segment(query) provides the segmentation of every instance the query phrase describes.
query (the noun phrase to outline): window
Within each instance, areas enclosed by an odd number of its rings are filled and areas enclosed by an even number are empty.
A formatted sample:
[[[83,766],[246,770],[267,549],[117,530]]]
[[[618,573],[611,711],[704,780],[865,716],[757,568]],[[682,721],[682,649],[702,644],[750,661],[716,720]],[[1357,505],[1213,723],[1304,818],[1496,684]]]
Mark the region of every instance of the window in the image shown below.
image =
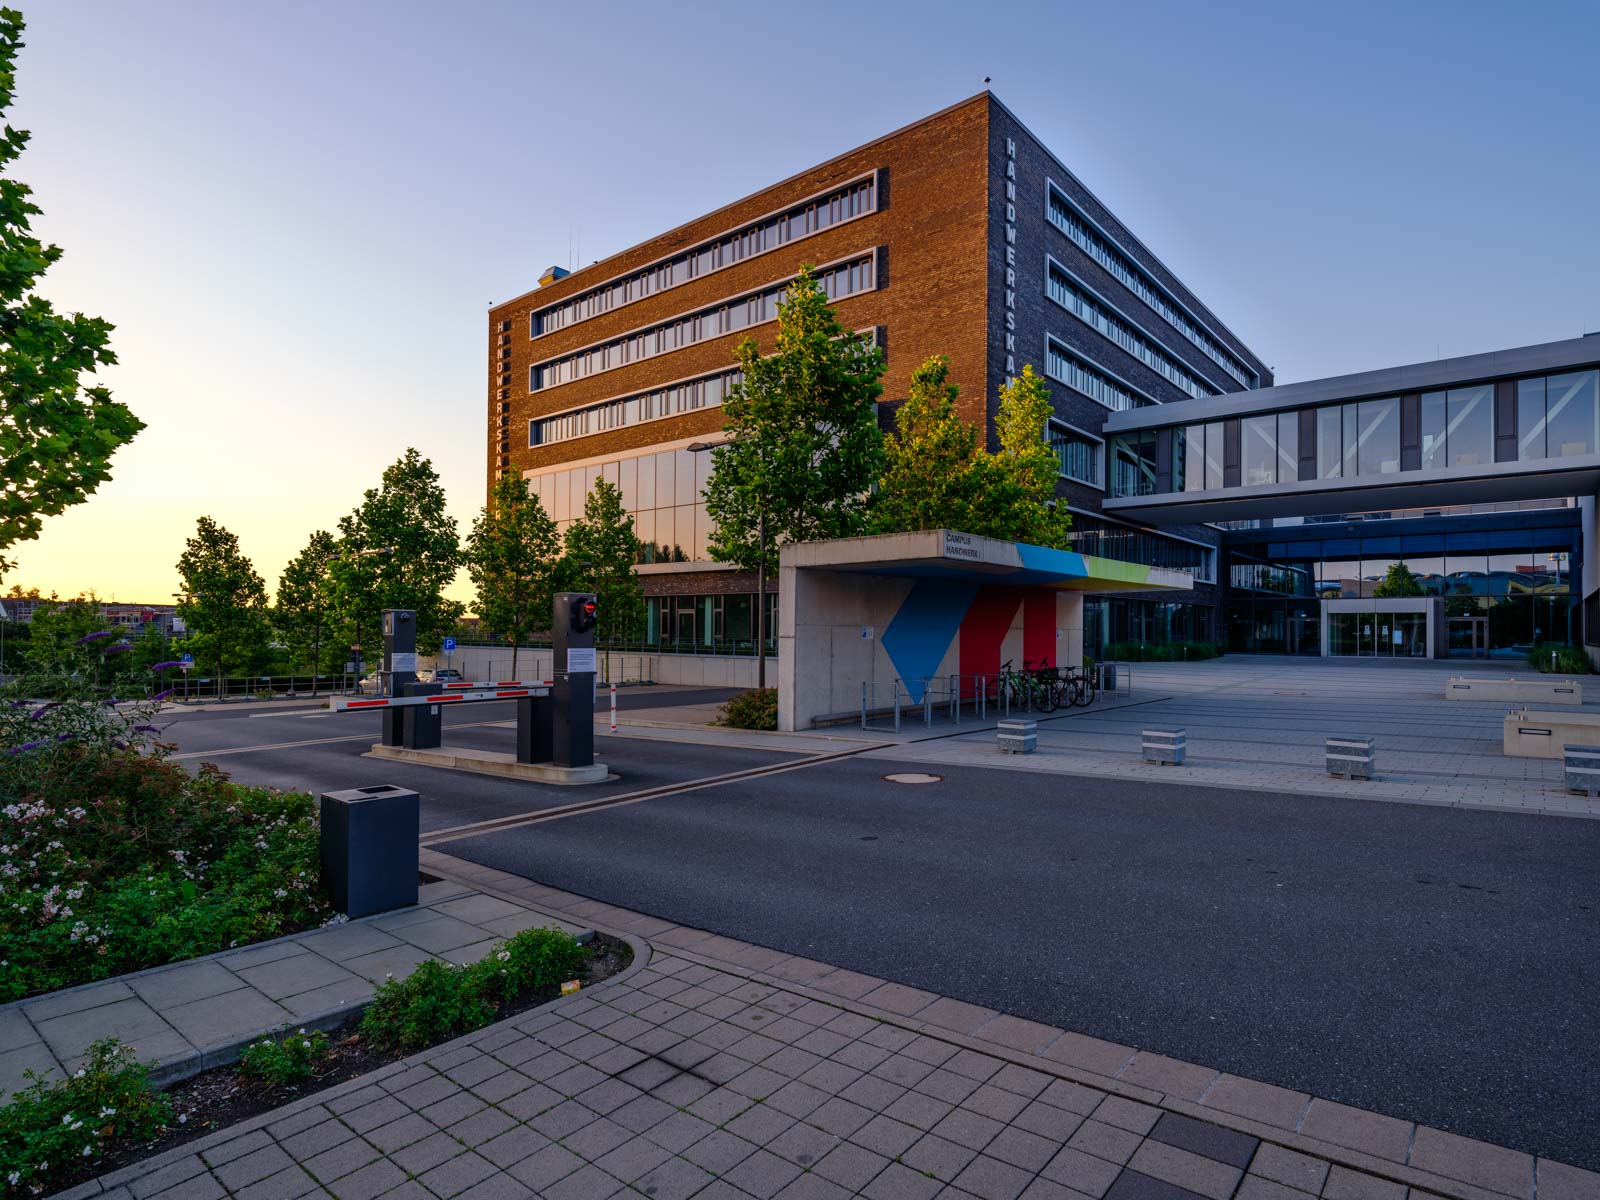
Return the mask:
[[[1342,449],[1342,427],[1341,410],[1337,405],[1316,410],[1316,429],[1318,472],[1318,479],[1332,479],[1342,477],[1343,454]]]
[[[1224,422],[1211,422],[1204,424],[1189,425],[1175,431],[1175,489],[1188,492],[1223,488],[1224,436]]]
[[[1047,218],[1082,250],[1243,386],[1248,389],[1259,386],[1259,376],[1220,342],[1165,288],[1121,250],[1105,231],[1051,182],[1048,187]]]
[[[1075,315],[1131,355],[1195,398],[1219,394],[1219,390],[1188,370],[1164,352],[1136,326],[1118,313],[1051,258],[1047,257],[1046,292],[1049,298]]]
[[[1155,493],[1156,469],[1156,436],[1154,430],[1142,430],[1118,436],[1113,442],[1112,459],[1112,495],[1117,496],[1151,495]]]
[[[535,310],[530,315],[530,337],[536,337],[567,327],[708,274],[834,224],[877,211],[876,173],[868,178],[851,181],[818,200],[805,202],[783,215],[740,229],[614,280],[599,285],[558,304]]]
[[[1344,407],[1356,410],[1359,427],[1358,475],[1366,476],[1398,472],[1400,463],[1399,398],[1389,398],[1362,402]]]
[[[1291,411],[1276,414],[1277,434],[1278,478],[1279,483],[1299,481],[1299,423],[1298,412]]]
[[[1243,418],[1242,424],[1242,473],[1245,486],[1256,486],[1277,483],[1277,434],[1275,413]]]
[[[1101,478],[1101,442],[1059,422],[1051,421],[1048,430],[1049,445],[1058,457],[1060,475],[1098,488],[1103,486]]]
[[[1423,394],[1420,399],[1421,420],[1421,468],[1425,470],[1441,469],[1448,465],[1446,453],[1447,421],[1446,392],[1432,392]]]
[[[1596,453],[1600,448],[1600,429],[1596,429],[1600,411],[1597,407],[1597,391],[1600,387],[1600,372],[1590,371],[1551,376],[1546,379],[1546,411],[1547,457],[1562,457]]]
[[[1446,404],[1447,423],[1446,438],[1448,465],[1452,467],[1469,467],[1493,463],[1493,385],[1479,385],[1473,387],[1452,389],[1447,393]]]
[[[748,326],[774,319],[791,281],[787,279],[755,295],[737,298],[630,334],[598,346],[590,347],[529,367],[529,391],[539,391],[717,337],[739,326],[723,324],[723,311],[745,305]],[[876,253],[867,253],[849,262],[818,271],[815,277],[825,294],[832,300],[875,289]]]
[[[1113,411],[1122,411],[1155,405],[1156,401],[1070,350],[1053,338],[1046,337],[1046,375]]]
[[[638,394],[606,401],[549,417],[531,419],[529,423],[529,446],[538,446],[585,436],[594,433],[672,416],[702,408],[720,406],[729,389],[743,378],[740,371],[724,371],[713,375],[676,383]]]

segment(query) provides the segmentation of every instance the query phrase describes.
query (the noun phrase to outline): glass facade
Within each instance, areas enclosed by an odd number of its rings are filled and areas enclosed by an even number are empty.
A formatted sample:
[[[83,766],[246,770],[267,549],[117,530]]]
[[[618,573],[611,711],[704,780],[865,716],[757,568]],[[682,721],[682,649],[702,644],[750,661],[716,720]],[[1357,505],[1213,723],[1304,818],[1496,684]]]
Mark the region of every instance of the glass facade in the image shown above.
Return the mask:
[[[555,469],[527,475],[528,484],[561,531],[582,514],[585,500],[597,479],[605,479],[620,488],[623,506],[634,516],[636,533],[644,544],[640,559],[642,563],[710,561],[707,544],[713,528],[703,502],[703,491],[711,470],[711,455],[680,449],[653,451],[596,465]]]
[[[753,651],[756,634],[754,592],[734,594],[653,596],[646,598],[645,642],[649,645],[689,653],[749,653]],[[769,591],[766,596],[766,640],[769,653],[775,652],[778,613],[777,594]]]
[[[1057,456],[1059,474],[1064,477],[1096,487],[1103,487],[1101,468],[1103,444],[1097,440],[1052,420],[1048,433],[1048,444]]]
[[[1213,484],[1212,464],[1227,459],[1219,448],[1225,437],[1238,436],[1241,487],[1299,482],[1300,414],[1309,410],[1314,439],[1315,477],[1320,480],[1374,478],[1414,469],[1470,471],[1496,463],[1495,383],[1487,382],[1414,395],[1409,418],[1399,395],[1172,427],[1171,489],[1176,492],[1212,490],[1223,485],[1219,476]],[[1600,453],[1600,370],[1590,369],[1515,380],[1512,389],[1517,461],[1534,461]],[[1112,435],[1111,496],[1152,495],[1166,465],[1157,461],[1154,427]],[[1408,442],[1413,466],[1406,465]]]
[[[786,280],[755,293],[737,297],[613,340],[529,367],[529,391],[538,391],[663,354],[773,320],[791,281]],[[867,253],[849,262],[818,271],[815,278],[830,301],[876,288],[875,253]]]
[[[1462,528],[1459,520],[1416,532],[1383,530],[1383,536],[1349,536],[1263,542],[1236,540],[1227,551],[1228,645],[1237,652],[1319,653],[1321,600],[1375,599],[1392,566],[1404,562],[1426,597],[1441,597],[1454,652],[1517,656],[1544,642],[1575,642],[1580,630],[1577,608],[1578,530],[1574,523],[1537,528]],[[1396,614],[1385,614],[1389,653],[1421,645]],[[1343,650],[1330,612],[1330,635],[1335,653],[1377,653],[1382,647]],[[1401,643],[1392,641],[1396,631],[1406,635]]]
[[[852,182],[831,193],[702,244],[625,276],[584,292],[567,301],[530,313],[530,336],[537,337],[621,307],[876,210],[877,192],[874,178]]]

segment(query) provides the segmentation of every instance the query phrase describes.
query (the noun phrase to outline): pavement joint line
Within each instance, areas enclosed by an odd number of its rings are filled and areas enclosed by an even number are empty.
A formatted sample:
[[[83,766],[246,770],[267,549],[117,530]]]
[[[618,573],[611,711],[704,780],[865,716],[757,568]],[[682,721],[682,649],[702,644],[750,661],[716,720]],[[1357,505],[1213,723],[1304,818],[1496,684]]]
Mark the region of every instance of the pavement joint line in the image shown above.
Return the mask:
[[[915,1014],[903,1015],[721,959],[695,953],[692,945],[668,947],[669,956],[687,959],[693,963],[826,1004],[889,1025],[934,1038],[1023,1067],[1259,1138],[1262,1142],[1303,1153],[1404,1186],[1456,1200],[1527,1200],[1525,1194],[1493,1191],[1410,1165],[1409,1159],[1419,1125],[1412,1121],[1406,1163],[1401,1163],[1250,1118],[1052,1060],[916,1020]],[[515,897],[484,877],[468,884],[482,892],[513,901],[558,920],[562,919],[539,902]],[[483,871],[508,878],[525,879],[493,868],[485,868],[435,850],[434,855],[473,868],[474,876]],[[595,921],[596,927],[617,937],[640,937]],[[451,879],[451,866],[434,861],[429,869]],[[606,903],[574,893],[565,893],[591,902]],[[1219,1071],[1207,1094],[1225,1074]],[[1540,1156],[1529,1154],[1536,1164]]]

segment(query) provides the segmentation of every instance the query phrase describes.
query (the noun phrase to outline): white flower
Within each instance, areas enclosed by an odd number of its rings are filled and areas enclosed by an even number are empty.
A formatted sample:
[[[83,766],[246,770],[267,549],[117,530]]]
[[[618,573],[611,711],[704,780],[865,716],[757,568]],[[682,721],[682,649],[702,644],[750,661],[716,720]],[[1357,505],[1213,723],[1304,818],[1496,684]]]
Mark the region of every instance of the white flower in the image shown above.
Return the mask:
[[[92,1145],[87,1144],[83,1147],[82,1156],[87,1157],[92,1153]]]
[[[307,1049],[312,1049],[312,1042],[309,1040],[303,1040],[303,1046]]]
[[[103,1107],[99,1115],[103,1118],[114,1116],[117,1111],[116,1107]]]
[[[18,1184],[20,1180],[20,1173],[16,1171],[11,1171],[8,1176],[8,1184],[14,1186]]]
[[[185,1124],[188,1119],[188,1113],[181,1113],[177,1119],[179,1124]]]

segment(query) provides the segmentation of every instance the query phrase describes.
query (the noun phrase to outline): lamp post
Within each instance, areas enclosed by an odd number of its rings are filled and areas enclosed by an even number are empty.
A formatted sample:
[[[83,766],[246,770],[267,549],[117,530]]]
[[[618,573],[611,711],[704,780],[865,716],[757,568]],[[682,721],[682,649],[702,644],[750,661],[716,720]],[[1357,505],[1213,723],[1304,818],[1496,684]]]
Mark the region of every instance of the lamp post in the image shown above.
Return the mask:
[[[766,581],[766,555],[765,500],[758,498],[757,505],[758,545],[757,590],[754,603],[755,607],[757,672],[758,689],[765,690],[766,636],[765,601]],[[727,442],[695,442],[686,447],[687,452],[697,453],[711,450]]]

